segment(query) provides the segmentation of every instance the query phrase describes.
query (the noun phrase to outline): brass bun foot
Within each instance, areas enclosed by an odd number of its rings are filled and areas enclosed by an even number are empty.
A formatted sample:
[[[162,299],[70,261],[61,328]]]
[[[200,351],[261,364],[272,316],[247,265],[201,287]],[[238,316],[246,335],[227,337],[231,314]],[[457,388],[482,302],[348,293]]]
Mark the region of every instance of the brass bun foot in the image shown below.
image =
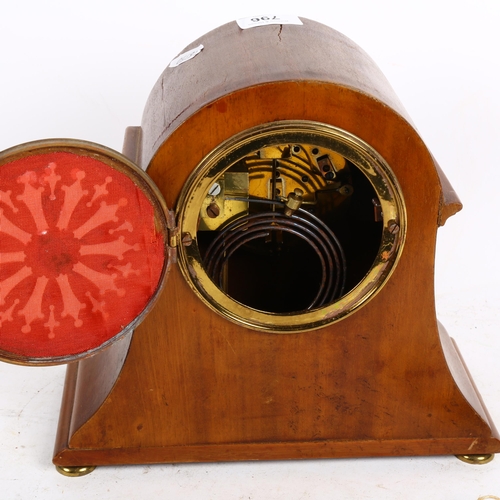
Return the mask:
[[[78,477],[87,475],[94,471],[96,467],[94,466],[66,466],[68,467],[60,466],[56,466],[56,470],[61,474],[68,477]]]
[[[493,454],[473,454],[469,455],[456,455],[457,458],[462,461],[469,464],[480,465],[486,464],[492,461],[495,455]]]

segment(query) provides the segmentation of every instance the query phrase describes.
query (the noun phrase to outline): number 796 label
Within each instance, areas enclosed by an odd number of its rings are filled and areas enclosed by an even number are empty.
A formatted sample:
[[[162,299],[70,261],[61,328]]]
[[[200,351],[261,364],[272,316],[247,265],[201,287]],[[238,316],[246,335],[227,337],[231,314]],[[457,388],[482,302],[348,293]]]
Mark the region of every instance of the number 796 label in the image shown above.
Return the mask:
[[[285,24],[289,24],[302,25],[302,21],[296,16],[283,16],[269,15],[267,16],[255,16],[251,17],[241,18],[236,21],[238,25],[241,29],[247,29],[255,27],[276,24],[281,25]]]

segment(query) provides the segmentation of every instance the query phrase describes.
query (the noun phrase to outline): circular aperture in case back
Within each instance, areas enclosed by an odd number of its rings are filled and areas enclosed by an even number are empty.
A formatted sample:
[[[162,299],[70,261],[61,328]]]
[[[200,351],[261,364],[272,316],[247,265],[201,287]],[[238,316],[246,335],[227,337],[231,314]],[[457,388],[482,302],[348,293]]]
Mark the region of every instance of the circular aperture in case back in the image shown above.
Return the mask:
[[[277,122],[253,129],[230,139],[208,155],[193,173],[181,197],[180,222],[182,232],[190,236],[193,244],[181,248],[181,266],[190,285],[208,305],[231,320],[253,328],[285,333],[320,327],[344,317],[366,302],[385,283],[398,259],[404,241],[406,218],[402,195],[390,168],[370,146],[344,131],[318,122]]]

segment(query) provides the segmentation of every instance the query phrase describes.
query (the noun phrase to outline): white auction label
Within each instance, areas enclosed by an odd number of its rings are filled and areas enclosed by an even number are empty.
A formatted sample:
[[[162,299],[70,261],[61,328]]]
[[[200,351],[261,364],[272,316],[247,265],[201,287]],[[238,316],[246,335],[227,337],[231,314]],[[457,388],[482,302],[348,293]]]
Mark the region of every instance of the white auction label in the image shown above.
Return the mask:
[[[283,16],[270,15],[266,16],[256,16],[237,19],[236,21],[238,25],[241,29],[247,29],[260,26],[271,25],[275,24],[278,25],[290,24],[297,25],[303,25],[302,21],[300,20],[298,16]]]
[[[168,66],[168,67],[172,68],[176,67],[193,58],[203,50],[204,47],[201,43],[200,45],[182,54],[181,54],[172,60]]]

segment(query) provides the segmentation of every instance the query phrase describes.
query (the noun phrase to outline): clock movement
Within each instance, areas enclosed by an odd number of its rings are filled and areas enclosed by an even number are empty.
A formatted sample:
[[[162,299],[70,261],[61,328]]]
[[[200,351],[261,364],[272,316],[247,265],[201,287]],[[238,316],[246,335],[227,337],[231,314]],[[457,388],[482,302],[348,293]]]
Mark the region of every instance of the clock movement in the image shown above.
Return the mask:
[[[147,101],[141,126],[127,128],[123,154],[83,141],[51,140],[17,146],[0,155],[0,357],[18,364],[68,364],[53,462],[63,474],[82,475],[98,465],[182,462],[454,454],[473,463],[486,463],[500,448],[500,439],[454,342],[436,319],[434,299],[434,258],[437,229],[461,208],[460,201],[380,70],[361,48],[333,29],[307,19],[263,19],[229,23],[194,41],[164,70]]]

